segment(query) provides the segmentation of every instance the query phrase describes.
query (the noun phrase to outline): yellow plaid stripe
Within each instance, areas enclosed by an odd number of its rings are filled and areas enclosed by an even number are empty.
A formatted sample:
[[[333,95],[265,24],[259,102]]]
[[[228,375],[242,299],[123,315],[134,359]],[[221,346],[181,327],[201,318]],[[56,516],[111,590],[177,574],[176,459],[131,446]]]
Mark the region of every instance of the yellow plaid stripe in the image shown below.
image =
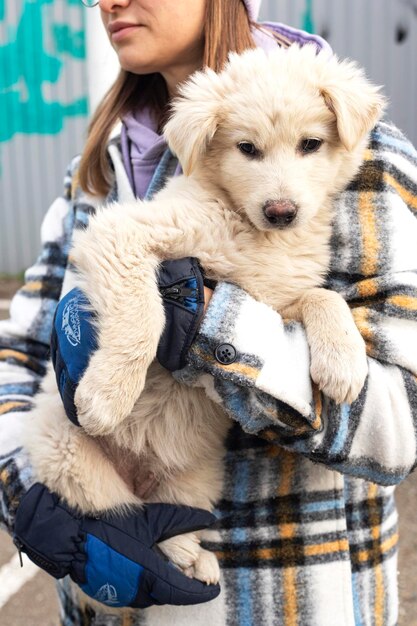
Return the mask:
[[[409,191],[400,184],[390,173],[384,172],[384,178],[385,182],[394,188],[394,189],[400,196],[407,205],[413,209],[417,210],[417,197],[413,193]]]
[[[399,308],[406,309],[410,311],[417,311],[417,298],[412,296],[402,295],[395,295],[388,298],[387,302]]]
[[[10,349],[3,349],[1,350],[0,351],[0,361],[4,361],[10,358],[21,362],[26,365],[29,361],[29,357],[21,352]]]
[[[9,401],[7,402],[2,403],[4,404],[0,404],[0,415],[3,415],[15,409],[26,409],[31,406],[29,402],[27,401]]]

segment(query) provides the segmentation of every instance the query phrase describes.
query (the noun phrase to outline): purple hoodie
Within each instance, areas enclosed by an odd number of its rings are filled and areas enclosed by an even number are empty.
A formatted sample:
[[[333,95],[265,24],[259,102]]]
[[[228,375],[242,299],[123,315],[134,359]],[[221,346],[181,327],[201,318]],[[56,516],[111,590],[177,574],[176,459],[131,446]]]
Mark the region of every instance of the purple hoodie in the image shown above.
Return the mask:
[[[136,197],[143,199],[145,195],[159,161],[167,147],[166,140],[158,133],[156,124],[152,117],[148,108],[141,109],[128,114],[123,119],[121,138],[122,153],[124,165],[131,185]],[[330,47],[323,39],[318,36],[307,33],[279,23],[264,22],[263,24],[267,29],[272,30],[282,37],[303,45],[307,43],[314,43],[320,49],[331,51]],[[275,49],[277,45],[276,40],[265,31],[254,29],[253,34],[256,44],[267,51]],[[178,167],[175,174],[180,174],[182,168]]]

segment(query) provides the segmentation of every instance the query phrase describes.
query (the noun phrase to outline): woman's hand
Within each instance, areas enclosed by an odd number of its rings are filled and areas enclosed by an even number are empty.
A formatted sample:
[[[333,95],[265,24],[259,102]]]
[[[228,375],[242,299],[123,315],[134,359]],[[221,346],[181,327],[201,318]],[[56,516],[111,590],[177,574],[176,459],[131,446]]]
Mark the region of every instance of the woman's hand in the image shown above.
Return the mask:
[[[14,528],[14,542],[19,551],[26,553],[31,560],[55,578],[69,575],[87,595],[109,606],[143,608],[156,604],[189,605],[210,601],[220,593],[220,585],[206,585],[197,580],[189,578],[165,559],[155,547],[157,543],[172,536],[211,526],[216,518],[206,510],[168,504],[149,504],[125,514],[103,514],[99,517],[82,516],[64,503],[59,497],[37,482],[29,490],[22,499],[17,509]]]
[[[204,285],[202,272],[197,260],[192,257],[179,260],[166,262],[161,265],[158,272],[158,286],[162,297],[165,313],[165,327],[158,346],[157,357],[162,366],[171,371],[181,370],[185,365],[189,347],[194,339],[198,326],[211,298],[213,291]],[[77,387],[98,347],[94,323],[95,315],[83,293],[78,289],[74,289],[62,298],[57,307],[51,337],[51,354],[59,391],[68,417],[74,424],[79,425],[74,399]]]
[[[213,293],[213,290],[206,286],[204,286],[204,313],[206,312],[207,308]]]

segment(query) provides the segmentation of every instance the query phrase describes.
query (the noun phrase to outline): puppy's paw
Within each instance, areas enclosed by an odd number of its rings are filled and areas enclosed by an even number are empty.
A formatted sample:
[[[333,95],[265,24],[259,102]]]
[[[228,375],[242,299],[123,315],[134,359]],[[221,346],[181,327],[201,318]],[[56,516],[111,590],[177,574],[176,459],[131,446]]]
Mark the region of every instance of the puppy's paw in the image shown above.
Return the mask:
[[[178,566],[186,576],[197,579],[207,584],[218,584],[220,576],[220,570],[217,558],[214,554],[200,547],[200,542],[196,534],[192,533],[187,533],[169,539],[158,544],[159,547],[172,563]]]
[[[170,538],[161,542],[157,545],[166,556],[167,556],[170,561],[184,571],[188,576],[192,576],[192,569],[197,560],[201,550],[200,541],[195,533],[187,533]]]
[[[201,548],[199,555],[193,567],[193,577],[209,585],[218,583],[220,578],[220,569],[217,557],[213,553]]]
[[[356,335],[350,336],[337,343],[315,346],[311,350],[311,360],[310,373],[313,380],[322,392],[338,404],[345,403],[349,404],[356,400],[364,385],[368,371],[365,344],[357,331]]]
[[[75,393],[74,400],[77,412],[78,422],[88,434],[94,437],[111,434],[119,421],[112,410],[112,404],[107,402],[107,397],[98,390],[93,387],[87,378],[86,381],[80,383]]]
[[[93,357],[77,388],[74,398],[79,423],[90,436],[100,436],[109,434],[131,413],[135,401],[145,385],[146,372],[135,376],[135,389],[132,388],[132,377],[119,365],[113,365],[109,359],[107,365],[103,365],[102,355],[97,352]]]

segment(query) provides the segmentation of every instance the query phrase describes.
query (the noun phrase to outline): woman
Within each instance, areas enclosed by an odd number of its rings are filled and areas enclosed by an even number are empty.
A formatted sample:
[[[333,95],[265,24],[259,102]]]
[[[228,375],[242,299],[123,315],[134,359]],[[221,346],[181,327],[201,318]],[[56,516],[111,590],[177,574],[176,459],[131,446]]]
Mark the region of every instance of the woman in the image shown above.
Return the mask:
[[[154,509],[129,531],[129,547],[140,541],[145,545],[141,567],[152,573],[153,601],[180,603],[213,599],[205,604],[188,607],[154,606],[120,619],[89,605],[79,607],[66,577],[60,587],[63,624],[170,624],[343,626],[354,624],[394,625],[397,620],[396,565],[396,516],[392,487],[410,472],[416,461],[415,421],[417,414],[416,378],[416,254],[417,154],[397,130],[383,124],[375,130],[362,173],[340,200],[334,229],[332,271],[328,283],[351,303],[357,323],[367,342],[370,374],[360,398],[351,406],[337,406],[315,391],[304,372],[309,350],[300,325],[283,326],[281,317],[231,284],[206,286],[203,320],[197,305],[185,321],[172,300],[166,299],[167,317],[175,330],[199,326],[199,330],[182,334],[182,342],[174,344],[166,333],[160,343],[159,359],[185,383],[207,385],[237,423],[229,435],[225,485],[217,529],[209,535],[208,546],[218,552],[223,572],[222,591],[203,598],[201,589],[187,587],[184,581],[169,579],[171,597],[158,576],[149,545],[166,530],[161,509]],[[99,0],[103,21],[122,68],[121,75],[94,117],[83,158],[72,162],[66,181],[66,196],[53,204],[44,221],[44,248],[39,263],[27,272],[28,284],[12,300],[12,320],[1,326],[3,411],[11,413],[1,432],[3,517],[11,532],[15,523],[50,567],[63,564],[58,551],[73,553],[66,542],[76,524],[84,530],[95,522],[77,519],[40,486],[24,495],[32,480],[22,452],[18,450],[19,432],[43,372],[53,315],[59,295],[66,293],[65,275],[72,230],[87,223],[89,213],[105,200],[150,197],[178,167],[159,134],[175,87],[204,63],[219,70],[230,49],[240,51],[254,45],[269,47],[311,41],[324,48],[322,40],[279,25],[253,26],[259,3],[252,0]],[[121,552],[108,527],[126,531],[126,521],[95,520],[106,529],[106,549]],[[87,553],[82,542],[82,563],[99,572],[104,553]],[[112,605],[112,588],[103,577],[97,599]],[[198,518],[187,519],[179,511],[175,531],[198,525]],[[107,143],[108,134],[118,119],[123,118],[122,134]],[[69,572],[81,586],[86,583],[73,563],[57,573]],[[173,284],[182,271],[168,265],[166,284]],[[39,298],[26,299],[38,280]],[[135,606],[150,605],[152,598],[148,593]],[[71,365],[60,352],[54,349],[68,372]],[[65,543],[51,555],[50,541]],[[198,279],[198,269],[190,259],[190,272]],[[58,538],[53,535],[58,523],[63,523]],[[47,527],[49,545],[41,545]]]

